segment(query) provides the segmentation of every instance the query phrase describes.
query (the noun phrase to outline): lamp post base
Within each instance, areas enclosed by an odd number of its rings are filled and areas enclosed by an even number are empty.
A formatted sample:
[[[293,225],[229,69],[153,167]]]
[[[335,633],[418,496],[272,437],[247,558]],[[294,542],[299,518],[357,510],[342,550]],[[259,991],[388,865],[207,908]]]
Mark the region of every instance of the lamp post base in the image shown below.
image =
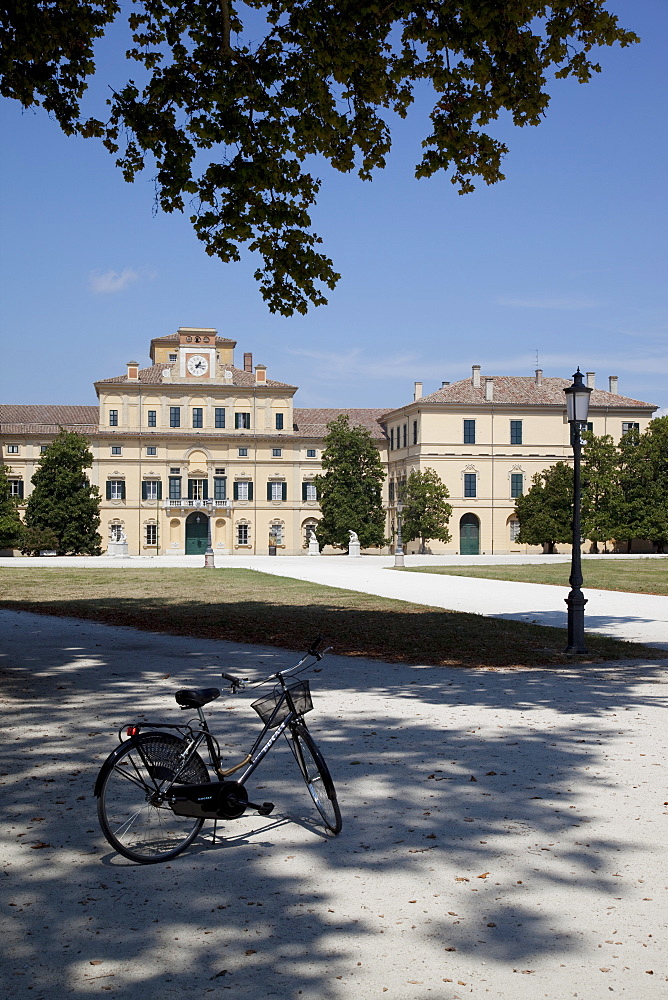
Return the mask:
[[[565,601],[568,611],[568,638],[565,652],[573,654],[586,654],[588,650],[585,644],[584,627],[584,610],[587,600],[579,588],[571,590]]]
[[[209,552],[205,552],[204,568],[215,568],[215,556],[213,551]]]
[[[394,559],[395,559],[394,563],[395,567],[402,567],[405,565],[404,558],[404,552],[396,552]]]

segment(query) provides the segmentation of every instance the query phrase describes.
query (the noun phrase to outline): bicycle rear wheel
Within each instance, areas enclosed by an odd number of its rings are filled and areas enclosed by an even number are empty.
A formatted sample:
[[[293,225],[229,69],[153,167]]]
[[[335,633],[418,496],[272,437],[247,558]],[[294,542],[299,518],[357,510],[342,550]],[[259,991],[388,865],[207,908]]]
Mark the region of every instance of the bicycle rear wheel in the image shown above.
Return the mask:
[[[334,834],[338,834],[342,827],[342,820],[335,789],[329,770],[321,753],[305,726],[301,725],[290,726],[292,738],[288,741],[312,799],[326,827]]]
[[[209,781],[206,765],[198,754],[194,754],[183,768],[181,757],[185,741],[169,733],[145,733],[133,738],[116,749],[102,766],[95,790],[98,797],[98,818],[105,837],[118,852],[130,860],[144,864],[168,861],[189,846],[201,828],[204,819],[175,815],[166,801],[163,794],[176,778],[179,783],[199,783]]]

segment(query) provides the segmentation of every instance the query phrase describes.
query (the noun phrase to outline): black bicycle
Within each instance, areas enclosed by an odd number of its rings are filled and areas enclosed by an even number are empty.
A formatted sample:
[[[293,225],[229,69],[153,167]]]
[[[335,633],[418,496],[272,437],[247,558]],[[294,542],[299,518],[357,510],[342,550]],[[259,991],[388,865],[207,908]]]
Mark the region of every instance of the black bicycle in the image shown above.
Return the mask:
[[[183,689],[174,693],[177,704],[184,710],[196,710],[198,718],[184,724],[155,722],[128,725],[119,730],[119,745],[103,763],[93,790],[98,800],[98,816],[103,833],[115,850],[134,862],[146,864],[169,861],[188,847],[198,834],[205,820],[233,820],[252,808],[265,817],[273,811],[273,802],[250,803],[245,784],[281,736],[285,736],[313,801],[327,830],[338,835],[343,825],[333,781],[323,757],[306,726],[303,716],[313,708],[309,680],[294,677],[319,662],[331,647],[319,652],[322,638],[317,639],[296,665],[255,682],[252,686],[278,682],[268,694],[251,704],[265,725],[247,755],[231,767],[223,767],[219,744],[209,729],[202,707],[221,696],[219,688]],[[232,694],[248,686],[248,679],[224,673]],[[209,767],[200,754],[205,749]]]

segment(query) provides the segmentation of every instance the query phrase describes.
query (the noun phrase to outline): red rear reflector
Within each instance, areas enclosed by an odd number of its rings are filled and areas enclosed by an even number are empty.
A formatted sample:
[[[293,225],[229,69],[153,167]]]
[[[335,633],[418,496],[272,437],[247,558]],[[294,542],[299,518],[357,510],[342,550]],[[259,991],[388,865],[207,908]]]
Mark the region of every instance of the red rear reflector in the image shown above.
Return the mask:
[[[132,737],[138,735],[141,727],[136,725],[131,725],[127,727],[126,732],[127,736]]]

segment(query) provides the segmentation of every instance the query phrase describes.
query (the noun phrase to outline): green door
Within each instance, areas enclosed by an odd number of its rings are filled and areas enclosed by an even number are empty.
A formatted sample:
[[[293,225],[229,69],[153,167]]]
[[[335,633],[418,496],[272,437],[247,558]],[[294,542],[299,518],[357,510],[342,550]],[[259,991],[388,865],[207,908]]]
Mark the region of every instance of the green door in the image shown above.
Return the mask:
[[[204,554],[207,547],[208,533],[208,518],[205,513],[198,511],[189,515],[186,521],[186,533],[185,554]]]
[[[460,521],[460,555],[478,555],[480,551],[479,534],[480,534],[479,519],[473,514],[464,514]]]

